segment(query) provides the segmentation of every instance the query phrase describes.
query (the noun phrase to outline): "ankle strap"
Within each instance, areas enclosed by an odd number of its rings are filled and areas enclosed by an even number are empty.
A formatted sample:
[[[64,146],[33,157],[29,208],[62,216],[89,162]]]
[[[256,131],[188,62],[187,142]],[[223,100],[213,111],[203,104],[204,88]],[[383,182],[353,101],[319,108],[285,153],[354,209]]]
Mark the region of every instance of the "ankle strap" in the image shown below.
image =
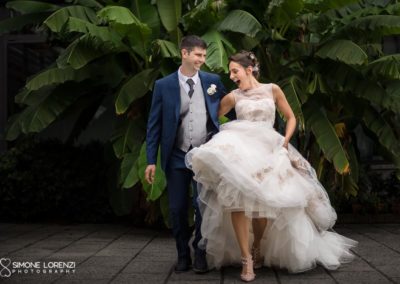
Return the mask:
[[[248,256],[250,257],[241,257],[241,260],[242,264],[247,265],[245,264],[251,263],[253,262],[252,257],[253,256]]]

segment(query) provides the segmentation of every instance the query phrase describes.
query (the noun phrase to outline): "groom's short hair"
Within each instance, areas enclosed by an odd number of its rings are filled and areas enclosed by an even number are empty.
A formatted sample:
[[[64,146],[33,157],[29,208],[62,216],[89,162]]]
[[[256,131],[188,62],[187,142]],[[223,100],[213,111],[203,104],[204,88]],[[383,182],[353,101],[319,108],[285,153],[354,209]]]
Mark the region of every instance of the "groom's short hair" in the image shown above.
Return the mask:
[[[196,47],[198,47],[203,49],[207,49],[207,45],[205,41],[199,37],[195,35],[189,35],[184,37],[183,37],[180,44],[180,50],[185,49],[189,52],[190,52]]]

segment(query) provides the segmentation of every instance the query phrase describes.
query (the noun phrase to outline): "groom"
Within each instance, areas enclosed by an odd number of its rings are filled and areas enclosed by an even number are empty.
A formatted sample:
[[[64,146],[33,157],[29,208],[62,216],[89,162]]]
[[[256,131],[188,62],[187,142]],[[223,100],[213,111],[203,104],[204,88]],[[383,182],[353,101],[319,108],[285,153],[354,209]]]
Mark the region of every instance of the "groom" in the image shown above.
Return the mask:
[[[161,150],[161,166],[166,175],[168,196],[173,235],[175,239],[178,256],[178,262],[174,269],[177,273],[189,270],[192,264],[189,246],[190,233],[188,221],[188,207],[191,182],[193,189],[193,198],[192,202],[195,210],[195,235],[193,243],[194,255],[193,270],[197,273],[203,273],[208,271],[205,249],[197,246],[201,238],[201,224],[202,218],[198,206],[196,184],[193,179],[193,173],[185,166],[185,155],[189,150],[206,142],[219,129],[218,118],[218,111],[220,99],[225,95],[225,89],[218,75],[199,71],[205,61],[207,45],[202,39],[193,35],[183,37],[180,46],[182,63],[177,71],[155,82],[147,129],[147,161],[148,165],[145,171],[146,180],[152,185],[155,175],[158,146]]]

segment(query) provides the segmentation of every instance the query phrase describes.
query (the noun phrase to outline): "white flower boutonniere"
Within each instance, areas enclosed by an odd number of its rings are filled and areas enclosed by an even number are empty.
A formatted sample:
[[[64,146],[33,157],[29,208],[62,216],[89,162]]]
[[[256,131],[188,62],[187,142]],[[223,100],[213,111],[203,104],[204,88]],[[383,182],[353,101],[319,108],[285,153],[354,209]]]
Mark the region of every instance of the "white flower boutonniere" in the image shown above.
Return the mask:
[[[218,87],[214,84],[211,84],[209,88],[207,90],[208,95],[212,95],[216,93],[217,89],[215,88]]]

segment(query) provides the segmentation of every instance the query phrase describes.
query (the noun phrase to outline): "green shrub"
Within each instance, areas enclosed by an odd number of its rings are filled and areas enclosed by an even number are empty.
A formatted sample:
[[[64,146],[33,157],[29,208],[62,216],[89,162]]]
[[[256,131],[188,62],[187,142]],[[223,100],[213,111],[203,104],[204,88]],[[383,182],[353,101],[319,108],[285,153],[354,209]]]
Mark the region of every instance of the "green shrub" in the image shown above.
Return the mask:
[[[63,144],[57,141],[36,142],[31,140],[27,140],[0,156],[0,221],[55,221],[78,222],[101,222],[110,220],[113,216],[112,210],[109,204],[108,197],[106,177],[107,166],[103,159],[103,148],[101,144],[95,142],[85,146],[76,147]]]
[[[381,173],[377,172],[361,170],[362,173],[359,184],[360,187],[356,196],[350,196],[350,198],[345,197],[341,191],[331,192],[330,193],[331,200],[338,213],[383,214],[391,213],[394,214],[399,214],[400,196],[400,183],[394,171],[387,177]]]

